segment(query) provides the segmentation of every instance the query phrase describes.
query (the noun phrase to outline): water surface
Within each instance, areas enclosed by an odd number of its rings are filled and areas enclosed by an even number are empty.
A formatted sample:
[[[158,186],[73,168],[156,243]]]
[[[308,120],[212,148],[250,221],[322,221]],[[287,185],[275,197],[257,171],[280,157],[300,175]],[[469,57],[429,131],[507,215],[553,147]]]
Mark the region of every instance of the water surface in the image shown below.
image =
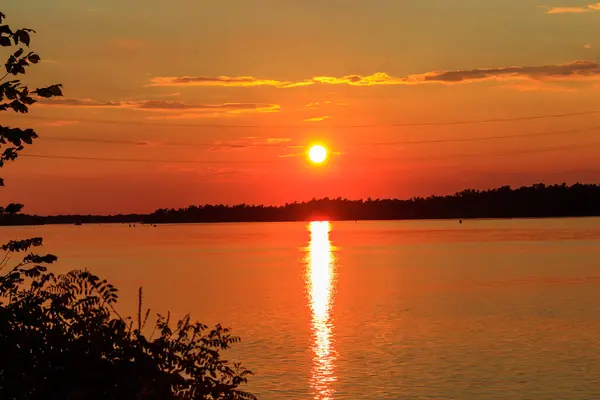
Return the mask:
[[[244,340],[228,357],[240,359],[256,373],[249,388],[262,399],[557,399],[588,400],[600,397],[600,219],[509,220],[447,221],[218,224],[143,226],[111,225],[0,227],[0,242],[17,237],[44,236],[45,250],[60,256],[59,271],[85,267],[113,282],[121,289],[121,312],[135,314],[137,287],[144,287],[145,304],[155,312],[171,311],[177,318],[189,312],[204,323],[229,325]]]

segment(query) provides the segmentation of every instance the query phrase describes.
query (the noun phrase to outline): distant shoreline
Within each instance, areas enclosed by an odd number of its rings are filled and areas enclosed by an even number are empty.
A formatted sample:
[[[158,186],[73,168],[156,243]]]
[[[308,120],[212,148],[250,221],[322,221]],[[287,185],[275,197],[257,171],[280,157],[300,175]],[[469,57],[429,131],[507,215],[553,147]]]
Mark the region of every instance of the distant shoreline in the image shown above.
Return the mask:
[[[231,206],[221,205],[205,205],[174,209],[159,209],[149,214],[85,215],[70,215],[40,216],[21,214],[5,214],[0,221],[0,226],[25,226],[71,224],[101,224],[106,223],[139,224],[220,223],[281,222],[305,222],[317,220],[340,221],[391,221],[501,219],[577,218],[582,217],[600,217],[600,186],[595,184],[576,184],[569,186],[564,184],[558,185],[535,184],[531,186],[514,189],[508,186],[482,191],[468,189],[452,195],[402,200],[396,199],[378,199],[356,200],[323,198],[300,203],[287,203],[281,206],[272,206],[239,204]]]
[[[252,221],[245,220],[235,221],[196,221],[164,222],[150,223],[138,221],[132,222],[97,221],[83,222],[81,224],[66,222],[54,222],[37,224],[33,223],[25,224],[0,224],[0,228],[7,227],[31,226],[62,225],[118,225],[135,224],[140,226],[179,225],[191,225],[195,224],[199,225],[208,224],[239,224],[262,223],[295,223],[302,222],[307,223],[317,221],[340,222],[400,222],[423,221],[457,221],[462,220],[463,222],[478,221],[526,220],[559,219],[577,219],[600,218],[600,215],[578,215],[576,216],[541,216],[529,217],[525,216],[513,217],[496,217],[456,218],[421,218],[399,219],[361,219],[357,220],[339,219],[327,219],[329,218],[306,220],[294,220]],[[104,218],[107,216],[96,216],[100,218]]]

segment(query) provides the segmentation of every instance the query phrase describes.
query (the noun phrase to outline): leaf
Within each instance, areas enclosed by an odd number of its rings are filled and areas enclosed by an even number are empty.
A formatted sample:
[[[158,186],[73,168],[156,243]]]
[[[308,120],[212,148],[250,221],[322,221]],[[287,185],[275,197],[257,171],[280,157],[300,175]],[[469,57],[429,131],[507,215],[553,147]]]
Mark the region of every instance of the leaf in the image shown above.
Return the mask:
[[[0,46],[4,47],[8,47],[12,45],[12,44],[9,37],[4,36],[0,36]]]
[[[56,96],[62,96],[62,92],[60,88],[63,86],[59,84],[60,85],[53,85],[45,88],[41,88],[37,89],[32,93],[34,93],[40,97],[49,98]]]
[[[32,53],[27,57],[29,61],[33,64],[37,64],[41,59],[40,58],[37,54]]]
[[[23,43],[28,46],[30,45],[30,36],[27,30],[23,29],[19,29],[21,30],[17,30],[14,35]]]
[[[34,254],[30,254],[25,257],[23,261],[25,262],[36,263],[41,263],[39,264],[45,263],[49,264],[55,262],[59,259],[55,256],[50,254],[44,255],[46,256],[41,256]]]
[[[25,251],[31,247],[38,247],[42,245],[43,241],[42,237],[35,237],[28,239],[11,241],[1,247],[2,251],[15,252]]]
[[[31,97],[25,96],[20,98],[20,101],[27,105],[32,105],[37,102],[33,99]]]
[[[16,98],[18,94],[18,90],[13,86],[9,86],[5,89],[4,93],[7,99],[12,100],[16,99]]]
[[[14,100],[14,101],[10,103],[10,107],[16,112],[21,113],[27,113],[28,111],[28,107],[24,104],[17,100]]]
[[[61,96],[63,95],[61,90],[60,87],[62,85],[53,85],[49,87],[50,92],[54,95],[52,96]]]

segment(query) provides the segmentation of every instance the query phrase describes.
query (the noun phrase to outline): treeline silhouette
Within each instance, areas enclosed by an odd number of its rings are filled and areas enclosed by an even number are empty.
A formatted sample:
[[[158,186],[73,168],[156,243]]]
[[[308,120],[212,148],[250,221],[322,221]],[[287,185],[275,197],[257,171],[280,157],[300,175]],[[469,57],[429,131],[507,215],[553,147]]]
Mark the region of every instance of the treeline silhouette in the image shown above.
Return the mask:
[[[476,190],[468,189],[452,195],[441,196],[417,197],[406,200],[392,199],[377,199],[357,200],[323,198],[299,203],[287,203],[282,206],[249,205],[243,204],[230,206],[224,205],[209,205],[193,206],[177,209],[159,209],[148,215],[136,214],[106,216],[78,215],[67,215],[40,217],[20,214],[11,216],[0,221],[1,225],[34,224],[90,223],[147,223],[151,224],[170,223],[302,221],[319,219],[334,220],[388,220],[411,219],[519,218],[600,216],[600,185],[579,183],[569,186],[564,183],[560,185],[545,185],[541,183],[515,189],[508,186],[487,190]]]

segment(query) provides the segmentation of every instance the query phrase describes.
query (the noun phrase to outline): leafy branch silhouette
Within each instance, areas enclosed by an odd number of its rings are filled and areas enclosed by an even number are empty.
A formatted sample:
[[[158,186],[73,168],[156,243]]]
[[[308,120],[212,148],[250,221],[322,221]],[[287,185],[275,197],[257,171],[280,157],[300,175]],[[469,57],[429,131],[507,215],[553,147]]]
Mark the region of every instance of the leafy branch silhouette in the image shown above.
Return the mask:
[[[158,315],[153,333],[147,338],[143,332],[149,317],[149,309],[142,320],[142,288],[139,292],[138,320],[135,330],[132,318],[124,318],[117,312],[118,291],[113,285],[86,270],[77,270],[64,274],[56,275],[48,270],[48,265],[55,263],[58,258],[52,254],[40,255],[32,251],[44,245],[41,237],[10,241],[0,246],[4,256],[0,258],[0,379],[0,399],[55,399],[192,399],[255,400],[256,396],[239,389],[252,373],[238,363],[231,363],[221,358],[221,353],[240,340],[220,324],[210,329],[187,316],[172,328],[169,313],[166,317]],[[40,62],[41,58],[29,48],[33,29],[13,30],[4,23],[5,15],[0,12],[0,46],[11,51],[5,66],[6,73],[0,80],[0,111],[26,112],[38,99],[62,96],[61,84],[31,90],[19,79],[7,79],[24,75],[31,66]],[[26,145],[31,145],[38,136],[34,130],[0,126],[0,168],[17,158]],[[23,204],[12,203],[0,208],[0,218],[22,211]],[[25,254],[21,261],[10,268],[11,256]],[[0,186],[4,186],[4,180],[0,177]]]

